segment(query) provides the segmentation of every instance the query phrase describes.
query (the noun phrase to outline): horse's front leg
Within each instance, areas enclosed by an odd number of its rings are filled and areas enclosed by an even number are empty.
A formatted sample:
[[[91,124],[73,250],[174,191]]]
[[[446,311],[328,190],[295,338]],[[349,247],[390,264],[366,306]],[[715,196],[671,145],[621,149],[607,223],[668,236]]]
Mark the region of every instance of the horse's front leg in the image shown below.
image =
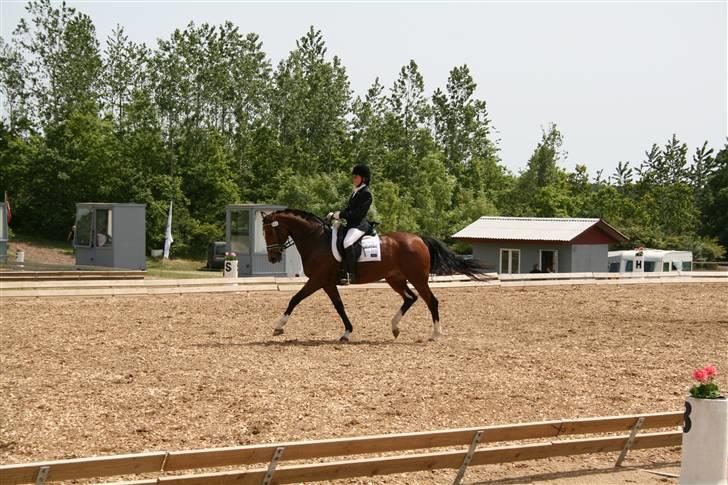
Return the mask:
[[[349,342],[349,336],[353,331],[353,327],[345,311],[343,303],[336,285],[328,285],[324,289],[330,298],[334,306],[343,322],[346,330],[339,340],[340,343],[345,343]]]
[[[292,297],[286,310],[279,320],[274,330],[273,335],[276,336],[284,334],[284,328],[293,310],[300,302],[320,289],[320,285],[309,280],[301,290],[300,290]]]

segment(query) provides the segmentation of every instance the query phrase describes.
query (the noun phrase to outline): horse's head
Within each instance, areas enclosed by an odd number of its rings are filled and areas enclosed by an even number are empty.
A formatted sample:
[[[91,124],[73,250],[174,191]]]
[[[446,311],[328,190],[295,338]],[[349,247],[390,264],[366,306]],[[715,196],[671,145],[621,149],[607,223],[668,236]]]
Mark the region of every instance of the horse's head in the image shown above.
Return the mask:
[[[283,251],[289,246],[287,242],[290,233],[286,226],[285,221],[281,218],[279,213],[272,213],[263,216],[263,225],[264,235],[266,242],[268,261],[274,264],[282,260]]]

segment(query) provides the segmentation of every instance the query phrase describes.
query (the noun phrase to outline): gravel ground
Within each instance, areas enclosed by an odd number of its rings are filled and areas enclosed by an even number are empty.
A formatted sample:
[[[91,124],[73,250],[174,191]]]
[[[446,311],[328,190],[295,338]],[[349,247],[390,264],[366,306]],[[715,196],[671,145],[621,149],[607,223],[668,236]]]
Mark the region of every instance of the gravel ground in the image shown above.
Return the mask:
[[[355,329],[351,345],[335,343],[344,328],[323,292],[304,301],[289,320],[285,337],[271,337],[272,329],[292,294],[279,292],[226,295],[195,294],[158,297],[0,299],[0,464],[111,454],[232,446],[257,443],[429,430],[557,419],[680,410],[689,385],[691,369],[711,363],[728,373],[728,285],[722,284],[437,289],[446,338],[436,343],[426,342],[432,328],[425,305],[419,300],[402,321],[400,338],[393,340],[388,323],[401,303],[397,294],[387,290],[346,291],[342,295]],[[630,467],[678,474],[679,449],[631,451],[621,472],[612,471],[615,453],[470,468],[465,479],[472,483],[676,483],[671,479]],[[450,483],[454,470],[349,480],[342,483]],[[721,375],[721,389],[728,386]]]

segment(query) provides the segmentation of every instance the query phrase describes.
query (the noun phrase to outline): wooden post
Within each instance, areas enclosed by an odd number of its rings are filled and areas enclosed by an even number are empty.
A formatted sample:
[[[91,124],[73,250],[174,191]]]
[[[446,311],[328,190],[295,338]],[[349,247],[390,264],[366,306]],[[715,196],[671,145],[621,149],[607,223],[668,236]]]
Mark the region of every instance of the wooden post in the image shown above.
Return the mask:
[[[627,454],[629,450],[632,446],[634,442],[636,436],[642,425],[644,421],[644,417],[640,417],[637,421],[632,429],[629,437],[617,460],[615,467],[620,467]]]

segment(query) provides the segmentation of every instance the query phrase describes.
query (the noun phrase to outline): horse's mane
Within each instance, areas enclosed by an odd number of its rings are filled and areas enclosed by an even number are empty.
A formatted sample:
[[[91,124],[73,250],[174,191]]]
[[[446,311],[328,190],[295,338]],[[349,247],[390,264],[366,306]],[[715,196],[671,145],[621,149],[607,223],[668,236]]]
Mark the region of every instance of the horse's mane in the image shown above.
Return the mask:
[[[328,227],[328,224],[322,219],[314,214],[302,210],[296,209],[287,208],[276,211],[274,214],[291,214],[302,218],[305,220],[318,223],[325,227]]]

